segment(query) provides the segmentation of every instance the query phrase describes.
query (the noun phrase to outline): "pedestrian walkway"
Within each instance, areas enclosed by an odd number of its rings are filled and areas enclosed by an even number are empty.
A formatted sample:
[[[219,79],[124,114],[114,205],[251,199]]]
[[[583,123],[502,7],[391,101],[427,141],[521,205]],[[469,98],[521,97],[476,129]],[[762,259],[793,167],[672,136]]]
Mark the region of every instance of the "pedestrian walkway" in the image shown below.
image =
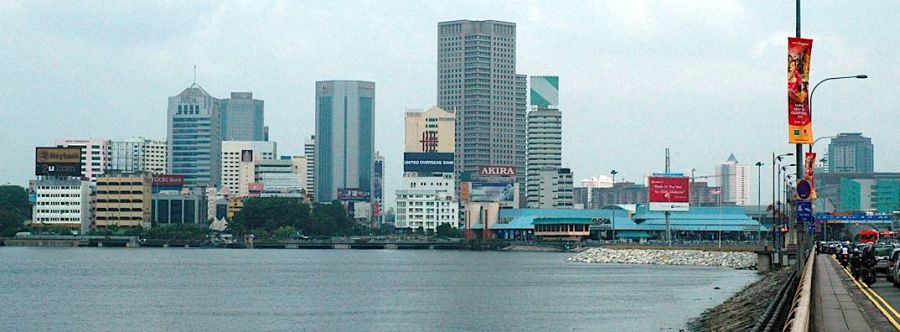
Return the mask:
[[[813,317],[814,330],[827,332],[836,331],[874,331],[863,315],[859,306],[853,299],[843,280],[849,280],[847,274],[839,270],[828,255],[819,255],[815,261],[813,297],[814,304]]]

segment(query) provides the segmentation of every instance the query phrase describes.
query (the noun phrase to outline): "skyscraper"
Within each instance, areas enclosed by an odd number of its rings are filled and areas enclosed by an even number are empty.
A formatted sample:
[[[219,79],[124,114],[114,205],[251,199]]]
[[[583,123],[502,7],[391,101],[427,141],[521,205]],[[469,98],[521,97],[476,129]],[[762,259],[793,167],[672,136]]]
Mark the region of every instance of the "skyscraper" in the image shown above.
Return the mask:
[[[739,205],[750,205],[750,166],[739,164],[735,156],[731,154],[725,163],[717,166],[715,176],[721,189],[722,203],[731,203]]]
[[[231,92],[231,98],[221,100],[220,122],[221,130],[221,136],[223,141],[267,141],[267,127],[264,126],[264,101],[253,99],[252,92]]]
[[[456,112],[456,133],[455,164],[457,172],[477,173],[481,166],[511,165],[517,167],[518,181],[523,183],[525,162],[525,76],[516,74],[516,24],[511,22],[458,20],[438,23],[438,65],[437,72],[438,82],[437,101],[439,106],[449,111]]]
[[[305,183],[306,181],[306,191],[307,195],[314,195],[315,191],[315,134],[308,139],[304,141],[304,154],[306,161],[306,165],[307,169]]]
[[[184,185],[188,187],[202,187],[220,185],[220,164],[221,142],[219,117],[220,107],[220,101],[209,94],[201,87],[195,83],[177,95],[168,98],[168,155],[167,168],[170,173],[184,176]]]
[[[557,204],[558,197],[549,195],[562,184],[550,181],[555,181],[563,178],[556,172],[561,168],[562,128],[562,114],[558,108],[558,89],[559,79],[555,76],[532,76],[531,81],[531,103],[532,107],[527,116],[527,151],[526,196],[528,208],[544,208],[571,207],[571,201]],[[571,197],[571,175],[569,171],[569,193]]]
[[[862,133],[841,133],[835,138],[831,139],[828,150],[828,173],[870,173],[874,172],[874,147],[869,137],[862,136]]]
[[[373,186],[375,82],[333,80],[333,81],[316,81],[316,103],[315,180],[316,200],[322,202],[330,201],[338,198],[339,190],[356,190],[371,193]]]

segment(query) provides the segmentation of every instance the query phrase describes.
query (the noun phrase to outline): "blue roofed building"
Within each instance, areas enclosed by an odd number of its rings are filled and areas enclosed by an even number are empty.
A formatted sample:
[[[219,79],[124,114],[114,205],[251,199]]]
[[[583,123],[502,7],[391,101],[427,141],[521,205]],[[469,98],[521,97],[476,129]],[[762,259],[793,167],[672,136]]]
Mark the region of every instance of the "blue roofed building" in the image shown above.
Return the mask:
[[[649,211],[648,205],[640,204],[632,211],[620,208],[600,209],[501,209],[496,223],[489,224],[488,229],[496,239],[524,240],[539,239],[557,239],[577,237],[581,239],[627,239],[636,241],[664,239],[666,230],[665,214],[661,212]],[[742,207],[727,206],[725,207],[691,207],[689,212],[674,212],[670,214],[670,223],[674,240],[682,242],[718,240],[720,236],[723,240],[743,241],[755,241],[767,232],[767,228],[760,226],[758,221],[750,218]],[[473,224],[470,229],[483,231],[483,224]],[[589,231],[586,235],[579,225],[589,225]]]

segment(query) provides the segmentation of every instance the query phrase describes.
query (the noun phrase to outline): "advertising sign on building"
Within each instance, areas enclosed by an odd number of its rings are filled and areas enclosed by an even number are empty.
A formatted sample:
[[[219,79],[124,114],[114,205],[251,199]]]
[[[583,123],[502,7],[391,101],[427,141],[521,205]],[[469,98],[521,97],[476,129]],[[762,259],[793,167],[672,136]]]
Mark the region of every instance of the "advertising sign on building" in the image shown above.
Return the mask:
[[[515,166],[480,166],[478,175],[482,177],[512,177],[517,175]]]
[[[356,188],[338,188],[338,199],[342,201],[369,201],[369,197],[370,195],[368,191],[362,189]]]
[[[253,151],[251,150],[242,150],[241,153],[241,162],[252,162],[253,160]]]
[[[406,152],[404,155],[404,172],[420,172],[424,173],[439,172],[443,172],[447,173],[454,172],[454,153],[428,153]]]
[[[787,78],[789,144],[813,144],[813,137],[809,97],[809,77],[812,40],[800,38],[788,38],[788,55]]]
[[[155,186],[175,186],[179,187],[183,186],[184,182],[184,178],[182,175],[166,174],[153,174],[152,185]]]
[[[531,76],[530,79],[531,83],[530,96],[531,105],[540,106],[559,105],[559,76]]]
[[[72,176],[81,176],[82,169],[81,156],[81,147],[37,147],[35,161],[35,175]]]
[[[690,198],[689,191],[689,179],[685,177],[650,176],[649,179],[648,192],[649,206],[651,211],[688,211]]]
[[[515,184],[513,183],[494,183],[472,182],[469,194],[469,201],[474,202],[510,202],[515,200],[517,194]]]

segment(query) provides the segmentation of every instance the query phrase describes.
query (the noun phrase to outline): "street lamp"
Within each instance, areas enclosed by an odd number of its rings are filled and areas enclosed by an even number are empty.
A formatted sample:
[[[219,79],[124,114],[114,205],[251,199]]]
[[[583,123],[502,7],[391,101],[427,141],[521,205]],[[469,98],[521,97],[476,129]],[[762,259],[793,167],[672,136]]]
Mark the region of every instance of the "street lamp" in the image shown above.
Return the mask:
[[[869,77],[863,73],[859,75],[845,76],[833,77],[827,78],[822,80],[815,85],[811,91],[809,97],[809,106],[810,116],[812,113],[812,98],[817,87],[826,81],[844,79],[865,79]]]
[[[779,220],[778,215],[779,210],[778,207],[779,200],[778,199],[778,187],[776,184],[776,169],[778,169],[782,158],[795,155],[793,153],[789,153],[777,155],[777,157],[774,152],[772,156],[772,218],[773,232],[772,236],[773,242],[773,250],[780,251],[780,246],[778,246],[779,231],[775,228],[776,224],[781,224],[777,221]]]
[[[615,188],[615,177],[618,173],[617,171],[613,169],[610,173],[612,176],[612,183],[613,189],[615,193],[615,198],[614,205],[617,208],[613,210],[612,219],[612,240],[616,242],[615,229],[615,219],[616,213],[618,209],[617,206],[619,197],[617,188]]]
[[[757,204],[758,206],[757,211],[757,215],[759,219],[761,225],[762,216],[761,207],[761,168],[764,163],[762,162],[756,162],[755,164],[758,168],[758,191],[757,189],[758,197]],[[761,242],[762,241],[760,232],[758,229],[758,237],[757,241]]]

